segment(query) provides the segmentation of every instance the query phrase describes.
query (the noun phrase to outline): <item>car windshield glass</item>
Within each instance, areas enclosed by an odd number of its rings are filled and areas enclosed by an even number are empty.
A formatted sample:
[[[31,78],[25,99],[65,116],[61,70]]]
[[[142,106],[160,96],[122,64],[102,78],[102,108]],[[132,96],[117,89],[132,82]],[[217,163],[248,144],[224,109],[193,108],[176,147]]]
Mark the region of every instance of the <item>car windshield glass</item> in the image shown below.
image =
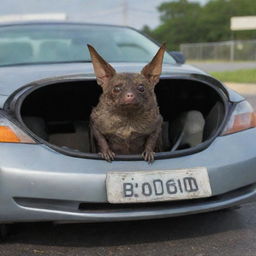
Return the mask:
[[[92,25],[68,24],[35,24],[33,25],[20,25],[4,26],[0,27],[0,66],[11,65],[48,63],[69,62],[85,62],[91,60],[86,44],[90,44],[95,47],[98,52],[109,62],[149,62],[160,47],[144,36],[133,29],[123,27]],[[175,63],[174,59],[169,54],[165,54],[164,63]]]

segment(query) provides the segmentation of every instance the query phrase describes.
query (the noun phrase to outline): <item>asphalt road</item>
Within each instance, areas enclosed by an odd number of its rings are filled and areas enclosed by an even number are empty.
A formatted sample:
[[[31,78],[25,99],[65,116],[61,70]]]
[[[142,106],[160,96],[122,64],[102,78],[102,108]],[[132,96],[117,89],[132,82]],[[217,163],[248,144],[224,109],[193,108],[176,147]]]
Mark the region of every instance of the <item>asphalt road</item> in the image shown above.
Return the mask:
[[[111,223],[53,225],[49,223],[25,224],[17,224],[12,226],[11,231],[7,239],[0,244],[0,256],[60,256],[64,255],[71,256],[120,256],[141,256],[145,255],[150,256],[216,256],[256,256],[256,202],[244,205],[239,209],[166,219],[146,221]],[[231,87],[246,95],[256,109],[256,85],[231,85]]]
[[[242,69],[255,69],[256,67],[256,61],[248,61],[244,62],[240,61],[241,62],[210,62],[188,61],[188,64],[191,64],[207,72],[228,71],[232,71]]]

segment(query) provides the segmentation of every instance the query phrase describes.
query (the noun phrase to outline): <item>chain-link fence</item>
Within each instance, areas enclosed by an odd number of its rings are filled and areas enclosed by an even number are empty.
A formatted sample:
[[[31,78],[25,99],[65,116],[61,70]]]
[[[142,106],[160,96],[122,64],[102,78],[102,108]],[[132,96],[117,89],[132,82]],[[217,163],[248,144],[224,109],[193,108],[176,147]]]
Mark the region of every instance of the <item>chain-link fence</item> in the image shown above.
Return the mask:
[[[233,61],[237,60],[250,61],[256,61],[256,40],[247,40],[243,41],[239,40],[240,41],[229,41],[221,42],[203,43],[181,44],[180,48],[181,52],[185,55],[186,59],[191,60],[216,60]]]

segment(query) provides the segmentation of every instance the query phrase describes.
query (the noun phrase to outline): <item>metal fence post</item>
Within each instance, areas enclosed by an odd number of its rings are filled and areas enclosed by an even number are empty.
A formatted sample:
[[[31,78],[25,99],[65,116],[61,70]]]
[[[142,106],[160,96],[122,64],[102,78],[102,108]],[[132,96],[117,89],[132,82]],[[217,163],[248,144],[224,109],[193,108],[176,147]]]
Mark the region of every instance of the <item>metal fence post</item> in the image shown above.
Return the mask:
[[[234,53],[235,48],[234,50],[235,42],[234,41],[230,41],[230,61],[234,61],[234,57],[235,51]]]

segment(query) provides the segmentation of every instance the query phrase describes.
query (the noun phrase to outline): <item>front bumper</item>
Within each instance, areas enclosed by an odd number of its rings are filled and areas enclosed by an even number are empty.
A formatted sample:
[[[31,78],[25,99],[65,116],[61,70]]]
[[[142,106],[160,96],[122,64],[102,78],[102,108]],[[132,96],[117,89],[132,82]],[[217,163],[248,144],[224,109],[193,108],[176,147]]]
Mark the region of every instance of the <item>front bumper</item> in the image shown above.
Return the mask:
[[[151,165],[143,161],[115,161],[110,164],[102,160],[93,160],[70,157],[56,152],[43,145],[14,144],[0,143],[0,153],[1,157],[0,166],[0,222],[42,221],[71,222],[81,221],[86,222],[112,221],[159,218],[184,215],[226,208],[256,199],[256,150],[254,142],[256,141],[256,129],[250,129],[245,131],[230,135],[217,138],[208,148],[201,152],[191,155],[171,159],[157,160]],[[210,198],[191,200],[176,201],[161,203],[140,204],[131,206],[121,205],[114,207],[107,203],[105,180],[107,171],[169,170],[174,169],[198,167],[203,166],[207,167],[213,194]]]

